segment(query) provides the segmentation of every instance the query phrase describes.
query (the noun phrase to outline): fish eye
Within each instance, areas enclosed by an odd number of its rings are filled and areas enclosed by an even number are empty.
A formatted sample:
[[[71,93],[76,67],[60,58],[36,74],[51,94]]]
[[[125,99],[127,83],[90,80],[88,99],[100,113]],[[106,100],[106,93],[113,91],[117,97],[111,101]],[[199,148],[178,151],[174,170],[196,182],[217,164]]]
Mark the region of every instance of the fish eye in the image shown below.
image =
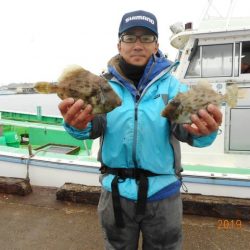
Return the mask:
[[[182,103],[180,101],[176,100],[172,100],[171,103],[173,105],[176,107],[177,107]]]

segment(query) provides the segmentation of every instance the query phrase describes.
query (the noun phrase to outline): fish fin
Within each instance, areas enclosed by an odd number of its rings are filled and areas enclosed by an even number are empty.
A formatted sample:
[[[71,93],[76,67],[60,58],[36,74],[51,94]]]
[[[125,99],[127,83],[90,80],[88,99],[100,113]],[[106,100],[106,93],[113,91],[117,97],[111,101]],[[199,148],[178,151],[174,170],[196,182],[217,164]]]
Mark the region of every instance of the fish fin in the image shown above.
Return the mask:
[[[50,93],[56,93],[58,88],[58,86],[54,84],[52,84],[48,82],[37,82],[34,87],[35,90],[39,93],[47,94]]]
[[[235,83],[231,83],[227,85],[226,90],[226,95],[225,93],[224,98],[228,105],[232,108],[236,106],[237,104],[239,90],[237,84]]]
[[[238,90],[238,99],[244,99],[248,97],[249,95],[249,90],[248,92],[245,88],[241,88],[239,89]]]
[[[58,80],[58,82],[61,82],[65,80],[66,79],[72,78],[72,76],[75,76],[77,71],[78,72],[84,71],[84,70],[81,66],[76,64],[71,64],[73,65],[69,65],[65,68],[64,69]]]
[[[203,80],[199,80],[196,85],[196,86],[205,88],[209,89],[213,88],[212,87],[211,83],[207,80],[205,79],[201,79]]]

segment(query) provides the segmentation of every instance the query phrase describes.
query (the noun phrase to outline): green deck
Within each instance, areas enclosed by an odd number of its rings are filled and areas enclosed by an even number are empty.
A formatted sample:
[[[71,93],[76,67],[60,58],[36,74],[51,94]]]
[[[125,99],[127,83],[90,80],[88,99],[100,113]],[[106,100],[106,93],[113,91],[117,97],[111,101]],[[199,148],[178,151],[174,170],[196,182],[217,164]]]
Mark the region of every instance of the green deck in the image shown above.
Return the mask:
[[[57,153],[43,152],[43,151],[36,153],[36,152],[34,149],[32,152],[37,154],[36,155],[40,157],[55,159],[56,158],[57,158],[61,160],[79,161],[86,161],[93,162],[97,162],[97,159],[94,157],[88,155],[86,151],[87,150],[80,150],[78,154],[76,155],[70,155]],[[9,147],[1,145],[0,144],[0,149],[1,153],[9,153],[18,154],[22,156],[26,155],[28,158],[29,154],[28,149],[27,147],[21,147],[17,148],[13,147]]]
[[[194,172],[202,172],[224,174],[236,174],[246,176],[250,176],[250,169],[245,169],[234,167],[235,168],[223,167],[216,166],[196,165],[183,165],[184,169],[184,170]],[[61,154],[45,152],[39,152],[37,155],[40,157],[53,158],[57,158],[73,161],[77,160],[78,161],[85,161],[96,162],[97,164],[97,159],[94,157],[88,156],[86,150],[81,150],[78,155],[73,155]],[[24,147],[20,147],[18,148],[12,147],[0,146],[0,150],[1,152],[12,153],[17,153],[23,155],[27,155],[28,157],[28,149]]]
[[[0,145],[6,145],[10,147],[21,148],[27,148],[27,144],[32,145],[32,148],[35,149],[48,144],[75,146],[80,148],[80,151],[78,153],[74,152],[76,154],[87,155],[87,151],[91,149],[93,140],[78,140],[70,136],[64,129],[62,125],[63,120],[59,117],[42,116],[29,114],[24,114],[12,112],[7,112],[3,111],[5,112],[1,112],[0,127]]]
[[[195,165],[194,165],[184,165],[183,167],[185,171],[191,171],[215,173],[228,174],[232,174],[249,175],[250,177],[250,169],[246,169],[234,167],[233,168],[216,166]]]

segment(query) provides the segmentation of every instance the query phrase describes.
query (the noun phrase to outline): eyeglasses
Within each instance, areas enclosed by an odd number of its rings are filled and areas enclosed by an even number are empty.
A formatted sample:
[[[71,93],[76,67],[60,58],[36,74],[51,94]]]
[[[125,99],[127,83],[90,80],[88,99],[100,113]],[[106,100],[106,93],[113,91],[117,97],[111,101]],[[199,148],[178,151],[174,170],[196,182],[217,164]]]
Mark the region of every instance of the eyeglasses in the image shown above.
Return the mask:
[[[143,35],[139,36],[133,35],[125,34],[120,37],[120,41],[121,41],[125,43],[135,43],[137,40],[138,37],[141,43],[151,43],[157,40],[156,36],[152,35]]]

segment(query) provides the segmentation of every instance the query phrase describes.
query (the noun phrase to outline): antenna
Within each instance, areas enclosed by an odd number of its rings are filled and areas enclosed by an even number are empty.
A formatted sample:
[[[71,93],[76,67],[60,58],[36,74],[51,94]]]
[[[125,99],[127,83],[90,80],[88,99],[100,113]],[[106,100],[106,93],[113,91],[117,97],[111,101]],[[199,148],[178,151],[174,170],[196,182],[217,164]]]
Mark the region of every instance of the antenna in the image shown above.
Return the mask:
[[[212,9],[216,14],[218,17],[223,18],[223,16],[220,12],[216,7],[213,0],[208,0],[207,6],[205,8],[202,14],[199,22],[200,25],[202,21],[208,19],[212,17],[211,13]],[[232,16],[233,11],[236,1],[237,0],[230,0],[230,1],[226,15],[226,17],[224,14],[224,17],[226,21],[226,28],[228,28],[230,20]]]
[[[227,16],[226,29],[228,29],[230,19],[231,19],[233,11],[235,4],[236,1],[232,0],[230,2],[230,3],[227,14]]]

